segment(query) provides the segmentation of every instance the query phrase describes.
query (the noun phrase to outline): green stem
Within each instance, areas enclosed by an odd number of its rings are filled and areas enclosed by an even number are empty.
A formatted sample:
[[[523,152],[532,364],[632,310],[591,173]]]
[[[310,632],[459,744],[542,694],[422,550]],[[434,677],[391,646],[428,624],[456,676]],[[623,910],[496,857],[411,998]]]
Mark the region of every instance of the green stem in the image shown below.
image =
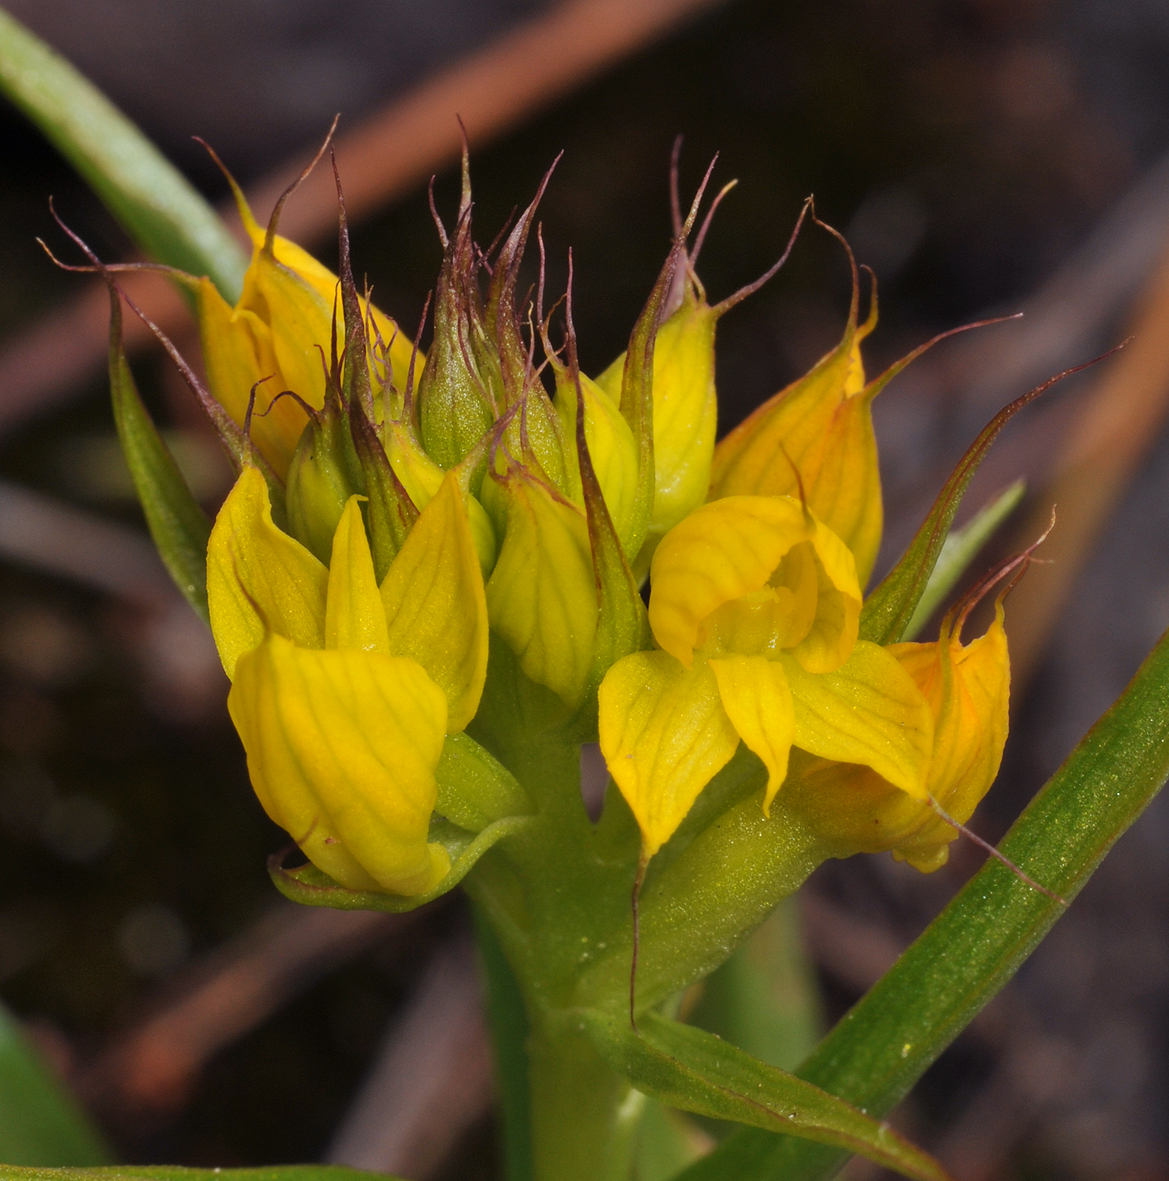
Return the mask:
[[[637,1127],[646,1104],[645,1098],[601,1060],[590,1042],[566,1023],[558,1021],[533,1030],[528,1043],[530,1067],[532,1145],[535,1177],[540,1181],[629,1181]]]
[[[579,746],[552,732],[530,732],[496,748],[538,808],[530,828],[496,847],[478,863],[465,883],[489,932],[481,941],[490,984],[489,1000],[502,1088],[509,1178],[513,1181],[576,1181],[584,1176],[604,1181],[628,1181],[637,1126],[645,1099],[601,1060],[589,1042],[561,1017],[582,969],[605,952],[605,931],[628,910],[629,887],[623,868],[592,856],[592,831],[579,792]]]

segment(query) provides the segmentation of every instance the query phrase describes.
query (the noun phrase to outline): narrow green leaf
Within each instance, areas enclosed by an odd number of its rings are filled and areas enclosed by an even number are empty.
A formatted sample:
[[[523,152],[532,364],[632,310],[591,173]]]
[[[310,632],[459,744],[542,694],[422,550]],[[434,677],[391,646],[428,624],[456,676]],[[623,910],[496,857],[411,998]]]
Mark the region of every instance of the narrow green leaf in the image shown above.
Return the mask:
[[[954,469],[908,549],[894,568],[866,599],[860,621],[860,638],[884,645],[896,642],[902,638],[926,589],[963,496],[973,476],[998,434],[1016,413],[1059,381],[1096,363],[1101,357],[1056,375],[1001,409],[980,433]]]
[[[212,525],[195,498],[139,396],[123,347],[121,309],[117,292],[111,289],[111,313],[109,369],[113,410],[119,438],[152,537],[166,567],[191,606],[205,621],[209,621],[206,582],[206,551]]]
[[[110,1154],[80,1108],[60,1087],[25,1040],[12,1016],[0,1005],[0,1159],[23,1165],[92,1165],[110,1159]],[[8,1175],[0,1165],[0,1178]],[[30,1169],[21,1172],[33,1173],[39,1171]]]
[[[349,910],[368,910],[400,913],[413,910],[448,892],[461,882],[480,857],[499,841],[521,831],[532,822],[527,816],[513,816],[492,823],[476,835],[438,817],[431,822],[430,839],[442,843],[450,856],[451,868],[445,877],[428,893],[409,897],[365,891],[354,891],[343,886],[310,863],[290,870],[283,867],[284,853],[274,855],[268,862],[269,875],[279,891],[291,900],[303,905]]]
[[[208,275],[230,303],[239,298],[248,259],[215,211],[131,121],[67,62],[10,15],[0,9],[0,90],[38,126],[78,171],[144,252],[156,260],[196,275]]]
[[[939,1181],[947,1176],[940,1165],[889,1128],[819,1088],[756,1059],[704,1031],[651,1014],[643,1015],[636,1033],[624,1019],[586,1009],[573,1015],[610,1066],[631,1081],[638,1090],[671,1106],[713,1118],[729,1120],[772,1131],[783,1130],[798,1136],[861,1154],[904,1175],[926,1181]]]
[[[903,1098],[928,1067],[1013,975],[1064,911],[1059,903],[1031,888],[998,861],[990,860],[881,980],[837,1025],[798,1072],[800,1076],[876,1115],[883,1115]],[[1078,893],[1112,846],[1157,794],[1169,772],[1169,632],[1145,661],[1122,696],[1090,731],[1010,830],[999,848],[1026,873],[1068,901]],[[687,1181],[812,1181],[832,1175],[843,1161],[840,1153],[753,1131],[741,1131],[683,1175]]]
[[[962,529],[951,532],[944,542],[933,571],[902,637],[906,640],[913,640],[935,611],[943,602],[997,528],[1017,506],[1025,495],[1026,485],[1024,479],[1018,479],[983,508]]]
[[[30,1168],[0,1165],[0,1181],[118,1181],[122,1179],[140,1181],[376,1181],[401,1181],[384,1174],[376,1174],[340,1165],[309,1164],[269,1166],[254,1168],[205,1169],[166,1165],[152,1166],[111,1166],[92,1168]]]

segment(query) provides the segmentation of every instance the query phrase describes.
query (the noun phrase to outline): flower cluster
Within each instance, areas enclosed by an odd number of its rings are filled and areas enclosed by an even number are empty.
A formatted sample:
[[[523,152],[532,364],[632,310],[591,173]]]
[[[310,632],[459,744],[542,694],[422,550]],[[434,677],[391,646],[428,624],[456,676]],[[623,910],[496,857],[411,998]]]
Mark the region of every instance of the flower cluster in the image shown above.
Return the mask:
[[[425,357],[352,283],[343,226],[341,279],[242,209],[255,245],[242,296],[234,309],[203,279],[197,302],[210,391],[247,435],[247,461],[215,524],[207,556],[212,630],[232,684],[229,704],[261,803],[321,871],[346,888],[421,897],[443,887],[452,858],[432,832],[435,810],[458,823],[459,803],[440,803],[440,766],[456,735],[466,751],[483,695],[539,686],[548,718],[582,741],[597,737],[613,779],[640,828],[642,866],[672,837],[704,788],[743,744],[766,769],[760,804],[767,815],[778,793],[836,854],[889,849],[925,870],[941,864],[955,832],[937,809],[965,821],[996,775],[1005,737],[1009,674],[1001,606],[987,634],[963,646],[960,619],[949,617],[937,642],[882,646],[859,637],[863,596],[880,544],[883,511],[870,405],[890,374],[866,382],[860,347],[877,318],[858,323],[858,277],[842,342],[804,377],[776,395],[716,445],[715,342],[717,321],[738,297],[710,306],[687,253],[690,213],[623,355],[593,380],[579,371],[570,315],[564,348],[554,348],[542,306],[517,307],[518,273],[539,198],[520,217],[488,267],[472,238],[467,173],[455,230],[439,229],[445,251],[433,310],[433,342]],[[648,613],[638,591],[648,572]]]

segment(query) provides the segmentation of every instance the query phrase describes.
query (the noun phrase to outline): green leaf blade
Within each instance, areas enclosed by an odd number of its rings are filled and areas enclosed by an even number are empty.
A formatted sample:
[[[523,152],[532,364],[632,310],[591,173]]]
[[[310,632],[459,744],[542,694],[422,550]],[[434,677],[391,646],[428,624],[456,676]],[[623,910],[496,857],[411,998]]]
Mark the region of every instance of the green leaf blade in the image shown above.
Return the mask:
[[[40,128],[90,185],[117,220],[150,257],[195,275],[208,275],[229,303],[239,298],[248,259],[217,213],[132,122],[65,60],[11,16],[0,9],[0,90]]]
[[[28,1166],[53,1165],[94,1165],[110,1160],[110,1153],[78,1105],[60,1088],[20,1033],[17,1023],[5,1008],[0,1007],[0,1159]],[[21,1173],[33,1174],[42,1170],[28,1168]],[[5,1167],[0,1166],[0,1178],[7,1177]]]
[[[866,599],[861,613],[859,638],[885,645],[897,642],[904,636],[930,580],[967,487],[999,433],[1018,412],[1061,380],[1103,359],[1097,359],[1055,375],[1001,409],[982,430],[965,453],[941,489],[930,512],[899,562]]]
[[[212,525],[191,491],[139,395],[123,348],[120,304],[116,292],[111,292],[111,328],[109,365],[112,405],[119,438],[153,540],[163,561],[184,596],[204,621],[210,622],[206,584],[206,551]]]
[[[778,1130],[857,1153],[919,1181],[940,1181],[948,1176],[939,1164],[884,1125],[817,1087],[758,1060],[702,1030],[650,1014],[644,1015],[636,1032],[623,1020],[592,1011],[576,1015],[602,1056],[641,1091],[666,1104],[712,1118],[730,1120],[773,1131]]]
[[[118,1181],[122,1179],[138,1181],[376,1181],[402,1181],[400,1179],[339,1165],[308,1164],[271,1166],[252,1168],[205,1169],[166,1165],[154,1166],[108,1166],[92,1168],[34,1168],[0,1165],[0,1181]]]
[[[976,875],[877,985],[846,1015],[799,1071],[800,1076],[872,1113],[883,1114],[902,1099],[940,1053],[1007,982],[1063,912],[1061,904],[1031,888],[993,859]],[[1114,843],[1152,801],[1169,773],[1169,633],[1165,634],[1119,700],[1102,717],[1012,827],[999,848],[1023,871],[1070,902]],[[843,1161],[841,1153],[750,1130],[735,1132],[716,1152],[684,1173],[685,1181],[812,1181],[832,1175]]]
[[[913,640],[946,598],[1000,524],[1011,514],[1021,501],[1026,491],[1026,482],[1020,478],[986,505],[962,528],[951,532],[946,538],[924,591],[903,633],[903,640]]]

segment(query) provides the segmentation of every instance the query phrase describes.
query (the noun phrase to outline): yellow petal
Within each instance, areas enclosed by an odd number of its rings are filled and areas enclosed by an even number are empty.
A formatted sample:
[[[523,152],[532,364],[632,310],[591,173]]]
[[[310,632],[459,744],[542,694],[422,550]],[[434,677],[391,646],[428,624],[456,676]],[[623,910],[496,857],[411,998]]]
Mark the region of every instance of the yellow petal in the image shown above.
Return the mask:
[[[793,699],[782,664],[759,656],[733,656],[708,662],[717,680],[721,701],[734,728],[746,746],[762,760],[769,772],[763,807],[765,815],[770,815],[770,805],[785,779],[795,730]]]
[[[839,667],[853,650],[858,635],[861,599],[853,555],[838,536],[817,520],[811,542],[816,557],[817,595],[816,613],[809,632],[793,649],[792,653],[806,671],[818,673],[829,672]]]
[[[651,538],[661,537],[707,497],[717,424],[717,403],[714,372],[714,344],[718,313],[688,292],[683,304],[661,324],[655,339],[653,373],[653,427],[655,490],[649,528]],[[623,353],[597,380],[597,385],[619,405],[625,358]]]
[[[299,274],[259,248],[254,254],[246,276],[239,308],[254,312],[268,325],[281,386],[272,393],[288,388],[317,410],[324,406],[325,366],[328,360],[333,320],[333,304]]]
[[[935,735],[927,782],[930,794],[953,817],[964,824],[997,777],[1008,730],[1010,670],[1001,601],[996,607],[996,617],[985,634],[963,647],[957,637],[944,634],[936,644],[901,644],[890,649],[922,689],[935,715]],[[956,833],[931,811],[917,832],[899,841],[893,852],[921,868],[929,868]]]
[[[817,569],[818,595],[812,631],[798,656],[821,669],[843,661],[855,640],[861,598],[850,553],[792,497],[728,497],[700,507],[664,537],[655,554],[651,570],[650,623],[658,643],[688,667],[703,638],[703,623],[723,605],[767,588],[787,555],[797,546],[810,542]],[[798,603],[791,604],[791,611],[803,610]]]
[[[197,306],[204,362],[210,391],[236,422],[242,424],[246,413],[251,386],[267,375],[260,370],[259,347],[255,336],[259,332],[266,334],[266,328],[254,313],[248,312],[238,314],[223,298],[210,279],[203,276],[198,283]]]
[[[927,801],[917,799],[888,782],[867,766],[810,758],[797,750],[793,755],[790,772],[783,789],[785,806],[833,848],[833,856],[846,857],[861,852],[875,853],[892,850],[935,823],[941,824]],[[923,869],[937,868],[945,859],[945,842],[955,836],[953,828],[945,825],[948,835],[940,842],[930,843],[929,865],[916,860],[914,864]]]
[[[383,428],[386,452],[393,470],[415,506],[420,510],[424,509],[441,487],[446,473],[424,451],[409,428],[397,422],[387,422]],[[472,536],[484,578],[489,576],[496,558],[496,536],[491,520],[478,499],[467,493],[465,499]]]
[[[285,637],[306,648],[323,647],[328,571],[307,549],[276,527],[272,520],[267,485],[257,468],[245,467],[218,515],[208,544],[207,582],[211,627],[227,675],[233,678],[238,658],[260,645],[267,630]]]
[[[208,278],[200,279],[197,301],[201,340],[209,390],[237,423],[244,425],[252,388],[259,381],[266,379],[257,389],[251,436],[261,453],[281,478],[285,477],[308,418],[301,406],[292,398],[273,399],[287,386],[277,364],[270,328],[256,312],[245,308],[231,309]]]
[[[349,498],[334,536],[329,570],[325,625],[325,647],[362,650],[390,653],[386,616],[376,578],[372,556],[360,508],[361,497],[355,495]]]
[[[446,726],[446,697],[414,660],[348,649],[307,651],[274,634],[240,661],[227,705],[247,753],[250,776],[260,801],[272,819],[286,829],[314,864],[347,887],[411,895],[425,893],[446,874],[450,862],[441,846],[428,844],[427,835],[437,791],[435,776]]]
[[[795,715],[795,746],[835,762],[863,764],[916,799],[927,797],[926,776],[933,736],[933,717],[924,695],[894,656],[880,646],[861,640],[843,666],[828,674],[810,674],[795,660],[786,656],[783,661],[792,695]]]
[[[554,496],[550,489],[519,472],[506,477],[507,524],[503,545],[486,590],[491,626],[514,652],[524,673],[532,680],[548,687],[570,706],[579,705],[590,678],[598,614],[598,600],[587,526],[582,510]]]
[[[956,638],[944,636],[938,643],[894,645],[887,650],[913,678],[929,703],[935,719],[935,736],[927,776],[927,791],[957,820],[965,824],[996,776],[1008,728],[1009,666],[1000,610],[987,634],[963,648]],[[785,802],[811,825],[818,835],[837,844],[839,856],[888,850],[927,873],[944,864],[957,831],[934,812],[927,798],[914,798],[867,767],[816,760],[792,773],[785,788]]]
[[[369,347],[373,350],[378,338],[388,353],[394,382],[399,390],[404,389],[413,350],[413,344],[398,328],[395,322],[363,297],[359,296],[361,312],[373,330],[369,332]],[[338,288],[338,277],[299,245],[277,234],[273,246],[273,253],[277,261],[294,272],[310,286],[331,310]],[[420,354],[415,363],[415,377],[420,373],[424,362],[424,355]],[[259,246],[263,245],[265,231],[261,230],[252,240]],[[330,341],[327,337],[318,342],[327,349]]]
[[[451,733],[464,729],[477,710],[485,679],[488,644],[487,606],[480,567],[468,523],[467,512],[455,473],[450,474],[416,521],[382,583],[380,594],[388,625],[388,647],[393,654],[413,657],[445,692],[449,708],[449,726]]]
[[[710,495],[712,499],[733,495],[798,495],[797,470],[812,512],[847,543],[855,558],[862,587],[868,579],[880,544],[883,515],[877,453],[871,413],[871,394],[865,392],[855,324],[850,324],[839,347],[820,361],[809,374],[775,395],[726,436],[715,448]]]
[[[703,788],[734,754],[739,738],[721,702],[715,674],[704,663],[689,671],[665,651],[637,652],[613,664],[599,690],[599,742],[609,771],[637,820],[642,834],[644,857],[652,857],[677,829]]]

